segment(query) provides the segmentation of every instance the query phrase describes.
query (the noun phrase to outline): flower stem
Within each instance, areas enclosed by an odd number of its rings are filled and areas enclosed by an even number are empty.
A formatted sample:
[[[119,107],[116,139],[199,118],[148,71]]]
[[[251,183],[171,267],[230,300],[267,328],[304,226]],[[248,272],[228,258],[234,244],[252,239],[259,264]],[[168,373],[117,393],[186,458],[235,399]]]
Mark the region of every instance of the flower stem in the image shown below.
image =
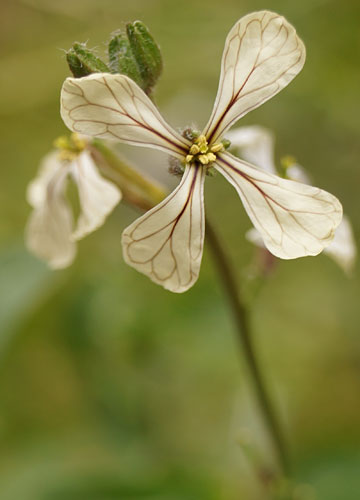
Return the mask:
[[[287,448],[281,427],[271,402],[261,370],[254,349],[249,312],[244,303],[239,292],[235,279],[235,275],[228,258],[219,240],[215,231],[207,219],[206,222],[206,236],[212,252],[215,263],[236,322],[238,338],[245,355],[262,415],[272,440],[273,444],[284,477],[290,477],[290,466]]]
[[[110,177],[119,187],[123,195],[125,200],[141,209],[148,210],[163,200],[166,195],[165,189],[152,179],[148,179],[144,174],[137,171],[135,167],[129,164],[127,160],[121,159],[118,154],[113,151],[108,145],[101,140],[94,138],[91,144],[91,149],[96,161],[102,169],[106,177],[109,173],[108,171],[110,168]]]

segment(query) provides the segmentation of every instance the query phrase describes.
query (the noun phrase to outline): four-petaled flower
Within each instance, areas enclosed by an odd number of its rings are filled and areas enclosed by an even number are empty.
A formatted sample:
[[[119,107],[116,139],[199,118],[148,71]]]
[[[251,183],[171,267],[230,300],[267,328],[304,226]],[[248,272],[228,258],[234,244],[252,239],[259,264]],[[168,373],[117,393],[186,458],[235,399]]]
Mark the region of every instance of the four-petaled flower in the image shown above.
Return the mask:
[[[235,150],[236,154],[262,168],[268,172],[277,175],[277,170],[274,161],[274,137],[270,130],[259,126],[249,126],[236,128],[230,131],[227,138],[231,141],[232,149]],[[348,217],[344,215],[340,224],[336,230],[334,238],[328,247],[324,248],[324,253],[331,257],[346,273],[350,273],[354,266],[357,254],[355,241],[351,224]],[[310,179],[307,173],[303,167],[290,158],[287,162],[285,173],[286,178],[307,184],[310,184]],[[251,228],[246,234],[247,239],[258,246],[263,246],[263,242],[260,234],[255,228]]]
[[[121,199],[121,194],[118,188],[100,175],[89,150],[87,140],[75,134],[70,139],[60,137],[55,144],[59,148],[46,155],[40,167],[38,176],[28,185],[27,198],[33,209],[26,228],[26,243],[31,252],[47,262],[50,267],[54,269],[65,268],[73,262],[76,252],[76,242],[102,225],[106,218]],[[65,196],[68,177],[71,176],[78,189],[80,208],[80,213],[74,230],[72,210]]]
[[[266,10],[247,15],[236,23],[227,37],[222,60],[219,86],[212,114],[201,135],[192,141],[181,136],[166,123],[152,102],[136,84],[124,75],[95,74],[79,79],[68,78],[64,83],[61,100],[61,114],[66,125],[73,131],[88,135],[162,150],[183,162],[185,169],[181,182],[166,199],[126,228],[123,234],[124,261],[173,292],[183,292],[192,286],[198,277],[202,255],[205,227],[203,193],[205,175],[208,167],[214,167],[235,187],[253,224],[259,231],[268,249],[276,256],[287,259],[320,253],[331,241],[342,216],[342,209],[338,200],[330,194],[319,189],[274,176],[225,152],[221,140],[225,133],[237,120],[269,99],[286,86],[302,69],[305,58],[305,49],[294,28],[282,17]]]

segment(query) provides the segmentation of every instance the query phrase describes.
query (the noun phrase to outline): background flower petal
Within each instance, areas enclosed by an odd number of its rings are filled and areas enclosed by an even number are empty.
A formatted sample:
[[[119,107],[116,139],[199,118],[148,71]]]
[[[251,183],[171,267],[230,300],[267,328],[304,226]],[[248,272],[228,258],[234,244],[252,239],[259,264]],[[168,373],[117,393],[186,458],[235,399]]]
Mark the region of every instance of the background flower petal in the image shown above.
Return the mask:
[[[73,262],[76,252],[76,244],[70,240],[73,224],[72,212],[64,196],[68,172],[68,168],[59,162],[59,168],[50,176],[43,169],[43,177],[40,176],[37,184],[33,184],[32,194],[36,194],[36,205],[28,221],[25,235],[26,245],[33,254],[46,261],[51,268],[56,269],[64,268],[68,266]],[[46,193],[41,202],[40,197],[41,193]],[[47,184],[45,184],[45,177],[47,177]],[[54,162],[50,164],[54,168]]]
[[[72,239],[77,240],[82,238],[96,229],[103,224],[106,218],[111,212],[121,199],[121,192],[113,183],[105,179],[100,175],[96,166],[89,152],[85,151],[73,162],[71,171],[78,188],[81,211],[78,219],[76,228],[72,235]]]
[[[274,162],[274,138],[273,134],[268,128],[255,125],[254,126],[240,127],[233,129],[227,133],[227,139],[231,141],[231,150],[236,156],[240,156],[245,160],[267,171],[268,172],[276,175],[276,168]]]

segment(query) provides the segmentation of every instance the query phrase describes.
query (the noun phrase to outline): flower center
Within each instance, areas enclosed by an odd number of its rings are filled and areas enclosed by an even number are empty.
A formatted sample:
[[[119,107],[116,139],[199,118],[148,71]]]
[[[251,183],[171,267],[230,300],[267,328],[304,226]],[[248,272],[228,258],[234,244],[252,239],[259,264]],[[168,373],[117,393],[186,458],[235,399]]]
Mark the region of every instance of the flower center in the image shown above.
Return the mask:
[[[209,165],[213,163],[216,159],[216,153],[220,152],[225,146],[221,143],[214,144],[209,146],[205,135],[201,134],[194,141],[194,142],[190,148],[188,153],[185,158],[186,164],[196,163],[200,163],[203,165]]]
[[[59,152],[59,159],[62,161],[73,161],[86,147],[87,143],[82,137],[75,133],[73,133],[69,136],[61,136],[57,138],[54,142],[54,146]]]

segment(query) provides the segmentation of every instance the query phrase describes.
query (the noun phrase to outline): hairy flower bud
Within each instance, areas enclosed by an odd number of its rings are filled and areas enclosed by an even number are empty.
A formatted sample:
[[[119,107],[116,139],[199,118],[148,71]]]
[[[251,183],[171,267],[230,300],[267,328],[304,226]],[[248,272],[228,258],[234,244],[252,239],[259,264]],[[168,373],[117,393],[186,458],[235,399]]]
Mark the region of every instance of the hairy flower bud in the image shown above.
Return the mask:
[[[135,21],[135,22],[127,24],[126,29],[129,42],[139,68],[140,73],[143,83],[142,87],[146,93],[150,93],[151,89],[155,84],[161,74],[163,65],[160,49],[144,24],[140,21]]]
[[[110,72],[106,64],[97,56],[93,52],[87,48],[85,44],[75,42],[71,49],[67,52],[66,57],[69,67],[75,78],[79,78],[85,76],[87,76],[93,73],[106,72]]]
[[[116,32],[113,36],[110,41],[108,46],[109,62],[110,71],[113,73],[119,73],[124,74],[136,82],[141,87],[144,89],[143,83],[138,64],[136,60],[128,39],[125,34],[121,32]]]

